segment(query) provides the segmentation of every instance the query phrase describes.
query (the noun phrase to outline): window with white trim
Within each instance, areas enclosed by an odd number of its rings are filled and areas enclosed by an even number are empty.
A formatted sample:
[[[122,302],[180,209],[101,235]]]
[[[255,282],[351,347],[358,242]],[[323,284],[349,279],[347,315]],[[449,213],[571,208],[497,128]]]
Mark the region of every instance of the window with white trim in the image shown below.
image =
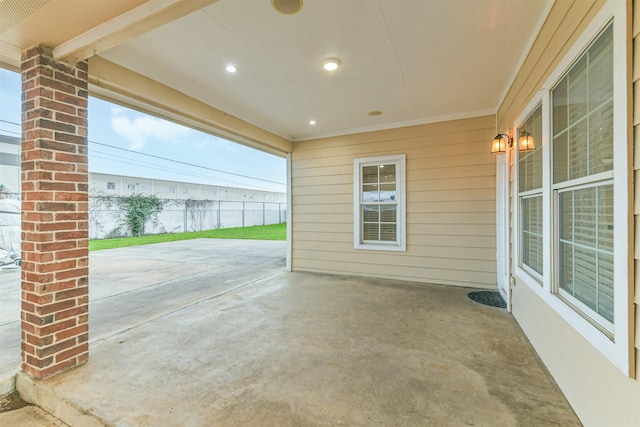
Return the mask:
[[[570,68],[551,91],[552,104],[553,187],[558,230],[554,244],[558,255],[558,263],[556,279],[558,294],[578,310],[610,332],[614,330],[613,247],[613,130],[613,29],[611,23]]]
[[[354,163],[354,248],[359,249],[406,251],[405,234],[406,224],[405,203],[405,155],[396,155],[356,159]]]
[[[540,278],[543,274],[543,205],[542,186],[543,182],[542,175],[542,106],[540,104],[517,129],[517,137],[519,147],[532,147],[526,151],[519,151],[518,159],[520,214],[520,265],[536,278]]]
[[[515,235],[518,261],[515,270],[516,277],[526,285],[566,322],[623,372],[630,374],[634,363],[631,325],[633,313],[629,308],[629,237],[633,230],[629,220],[632,204],[629,193],[631,170],[628,166],[632,152],[627,140],[630,125],[628,121],[628,63],[626,47],[626,10],[624,2],[608,1],[542,85],[537,98],[531,100],[525,112],[529,112],[514,123],[521,135],[530,131],[529,120],[541,104],[542,130],[541,146],[542,184],[539,192],[536,174],[539,168],[529,169],[536,162],[527,163],[530,154],[517,151],[516,174],[517,199],[514,203],[518,227]],[[541,271],[534,255],[539,248],[543,254]],[[537,246],[540,214],[542,226],[542,247]],[[529,202],[540,193],[541,199]]]

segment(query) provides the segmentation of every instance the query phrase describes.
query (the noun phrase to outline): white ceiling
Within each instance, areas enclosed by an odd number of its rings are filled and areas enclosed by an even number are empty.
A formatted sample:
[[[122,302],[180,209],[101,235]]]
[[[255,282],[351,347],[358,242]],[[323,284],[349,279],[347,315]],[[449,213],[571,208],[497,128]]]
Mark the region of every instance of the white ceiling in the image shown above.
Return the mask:
[[[269,0],[223,0],[100,53],[104,58],[165,84],[257,126],[294,141],[326,136],[494,113],[548,8],[548,0],[305,0],[302,10],[294,15],[281,15],[273,9]],[[342,62],[341,68],[331,74],[321,69],[321,59],[337,56]],[[224,68],[229,62],[238,66],[237,74],[228,74]],[[373,109],[384,113],[374,118],[366,114]],[[315,126],[308,125],[311,119],[318,121]]]
[[[210,120],[214,125],[232,116],[291,141],[494,113],[554,0],[305,0],[301,11],[293,15],[281,15],[271,5],[271,0],[0,0],[0,66],[19,68],[21,52],[38,42],[52,46],[55,59],[73,62],[97,55],[125,69],[132,70],[216,108],[201,114],[218,115]],[[325,57],[338,57],[343,65],[331,74],[320,68]],[[224,70],[228,63],[236,64],[238,72],[232,75]],[[126,104],[126,90],[111,97]],[[251,128],[249,137],[264,138],[257,128]],[[366,114],[374,109],[384,112],[375,118]],[[318,123],[314,126],[308,125],[311,118]]]

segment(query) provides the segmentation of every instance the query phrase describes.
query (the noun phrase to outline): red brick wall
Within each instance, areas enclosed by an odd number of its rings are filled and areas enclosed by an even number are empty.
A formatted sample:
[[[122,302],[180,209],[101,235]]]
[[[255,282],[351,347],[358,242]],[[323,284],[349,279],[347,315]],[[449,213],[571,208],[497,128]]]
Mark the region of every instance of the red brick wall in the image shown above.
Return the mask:
[[[22,259],[22,370],[37,378],[44,378],[88,361],[88,180],[87,157],[87,62],[72,66],[53,61],[51,48],[37,46],[24,52],[22,56]]]

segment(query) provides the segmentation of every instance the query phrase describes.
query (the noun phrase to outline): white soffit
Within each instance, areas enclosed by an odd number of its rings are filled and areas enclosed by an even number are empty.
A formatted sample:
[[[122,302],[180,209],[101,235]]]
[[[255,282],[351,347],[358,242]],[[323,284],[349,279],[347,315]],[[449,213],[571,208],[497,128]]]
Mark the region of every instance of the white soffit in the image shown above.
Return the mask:
[[[249,122],[288,139],[298,140],[435,121],[441,118],[453,118],[493,113],[547,7],[547,0],[378,1],[338,1],[304,0],[302,11],[289,16],[276,13],[269,0],[221,1],[100,54],[107,59],[158,81]],[[337,56],[343,64],[336,72],[328,73],[321,68],[321,59]],[[224,67],[231,62],[238,68],[237,74],[228,74]],[[376,118],[366,114],[374,109],[384,113]],[[317,125],[309,126],[309,119],[316,119]]]
[[[0,40],[21,50],[39,43],[54,47],[104,22],[128,11],[142,4],[148,0],[105,1],[65,0],[0,0]]]

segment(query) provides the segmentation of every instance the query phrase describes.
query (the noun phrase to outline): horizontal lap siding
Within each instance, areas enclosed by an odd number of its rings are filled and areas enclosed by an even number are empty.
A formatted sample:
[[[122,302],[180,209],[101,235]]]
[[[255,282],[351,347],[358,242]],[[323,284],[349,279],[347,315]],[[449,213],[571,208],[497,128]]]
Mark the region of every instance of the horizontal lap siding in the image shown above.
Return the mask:
[[[524,108],[541,88],[545,81],[581,35],[606,2],[593,0],[559,1],[553,6],[545,23],[515,80],[498,111],[498,117],[499,129],[507,129],[512,125],[517,116],[523,113]],[[634,111],[635,141],[639,139],[640,109],[640,91],[637,84],[640,79],[640,47],[637,34],[640,33],[640,14],[636,6],[634,10],[634,19],[633,30],[635,51],[633,55],[634,71],[633,77],[635,105]],[[634,169],[637,175],[640,168],[640,151],[636,142],[635,149]],[[636,267],[639,265],[638,244],[640,240],[640,233],[636,230],[635,241],[636,250],[635,261]],[[636,190],[635,208],[636,220],[640,212],[640,204],[637,200],[640,193]],[[635,296],[635,305],[640,302],[638,287],[636,284]],[[636,331],[640,331],[640,317],[636,316]],[[636,332],[638,336],[636,340],[636,348],[640,348],[640,333]],[[639,1],[634,0],[634,7]],[[510,235],[514,236],[512,227]],[[636,276],[640,277],[638,273],[636,268]]]
[[[494,115],[461,120],[295,143],[292,155],[292,266],[294,270],[369,276],[433,283],[492,288],[496,284],[495,257],[495,158],[489,154],[490,141],[495,133]],[[356,158],[388,155],[406,154],[407,224],[407,252],[397,252],[355,250],[353,240],[353,165]]]
[[[633,45],[632,61],[633,67],[633,73],[632,77],[633,85],[633,139],[634,143],[633,164],[635,186],[633,199],[635,200],[633,213],[635,222],[634,253],[634,284],[635,341],[636,355],[636,376],[640,370],[640,259],[640,221],[640,140],[640,0],[634,0],[633,5],[633,21],[632,25]]]
[[[498,110],[498,128],[502,130],[509,128],[527,104],[541,88],[545,81],[566,55],[568,51],[602,7],[605,1],[583,0],[564,1],[555,2],[544,24],[504,100]]]
[[[616,368],[594,347],[590,344],[527,286],[517,278],[512,288],[513,314],[532,344],[566,396],[584,425],[638,425],[639,414],[637,402],[640,395],[640,385],[637,380],[628,378]],[[498,111],[499,130],[506,130],[513,127],[514,122],[540,89],[549,90],[541,87],[600,10],[605,2],[592,0],[555,1],[533,45]],[[635,116],[636,136],[634,168],[640,171],[640,150],[637,143],[640,136],[640,116],[639,112],[640,98],[638,84],[640,80],[640,40],[637,35],[640,31],[640,0],[634,0],[634,48]],[[636,249],[636,287],[634,312],[638,312],[638,285],[640,278],[638,271],[640,255]],[[640,218],[640,204],[635,203],[636,218]],[[513,237],[515,219],[511,214],[511,234]],[[640,326],[639,318],[636,313],[636,334]],[[636,220],[636,242],[640,241]],[[636,338],[635,347],[639,344],[640,333]],[[512,184],[511,198],[516,195]],[[636,366],[640,363],[636,351]],[[636,185],[635,194],[640,197]]]

